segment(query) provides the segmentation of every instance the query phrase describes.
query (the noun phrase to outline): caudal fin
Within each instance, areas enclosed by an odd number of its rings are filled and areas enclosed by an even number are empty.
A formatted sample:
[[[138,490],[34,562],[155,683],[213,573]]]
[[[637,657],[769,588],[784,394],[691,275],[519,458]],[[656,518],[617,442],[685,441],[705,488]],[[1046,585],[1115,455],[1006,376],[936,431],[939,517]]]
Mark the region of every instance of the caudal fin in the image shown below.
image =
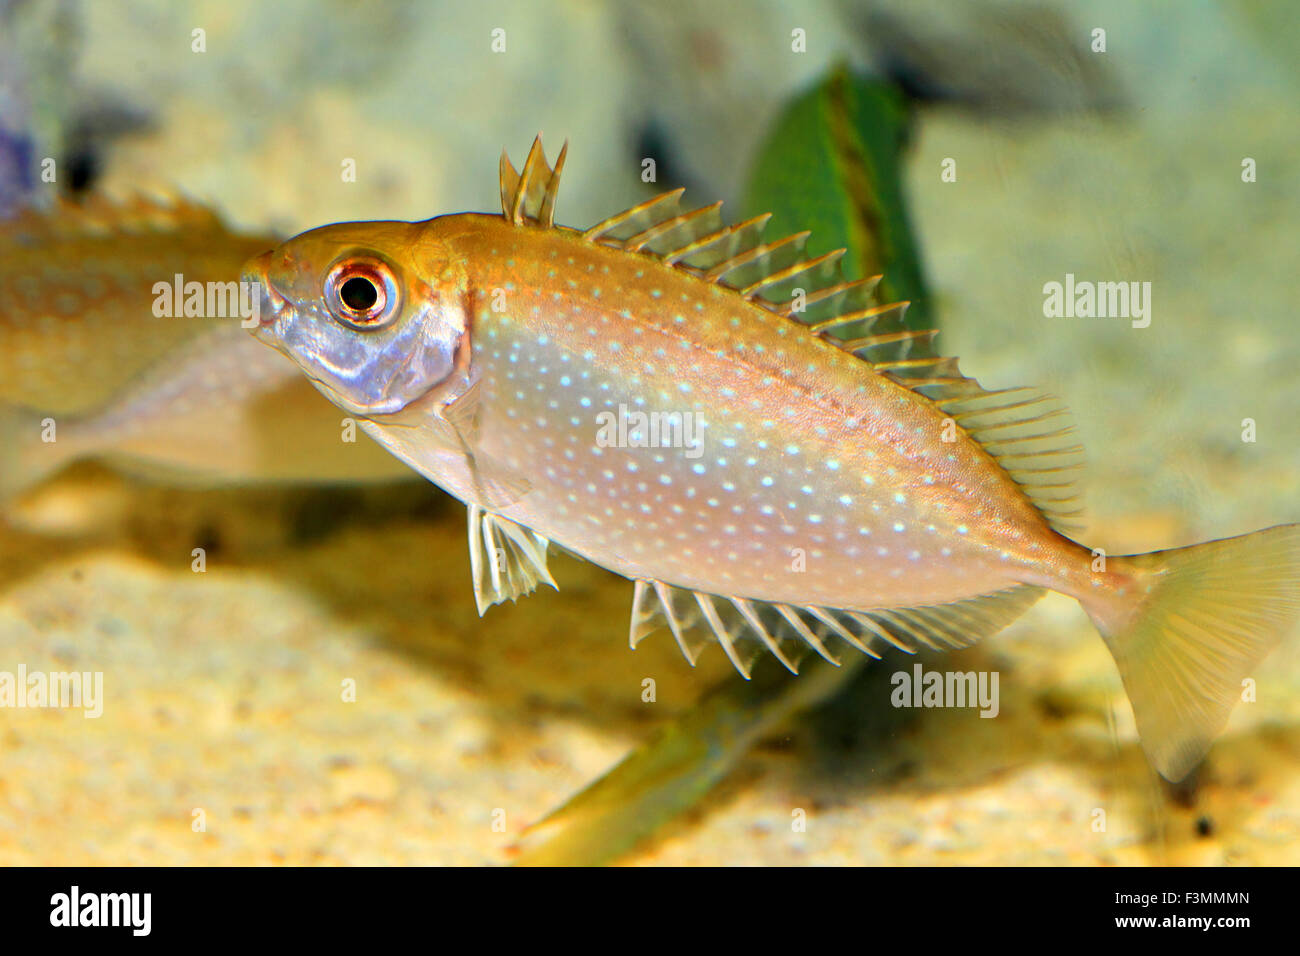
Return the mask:
[[[1300,618],[1300,525],[1283,525],[1238,537],[1149,554],[1110,559],[1111,569],[1132,576],[1138,587],[1114,601],[1085,601],[1085,606],[1115,658],[1135,716],[1142,747],[1157,770],[1170,781],[1181,780],[1196,766],[1225,725],[1232,707],[1241,699],[1243,680],[1251,675]]]
[[[76,455],[71,442],[58,436],[58,432],[48,432],[47,428],[56,426],[29,410],[6,405],[0,407],[0,503],[4,502],[55,472]],[[44,437],[52,437],[57,440],[47,441]]]

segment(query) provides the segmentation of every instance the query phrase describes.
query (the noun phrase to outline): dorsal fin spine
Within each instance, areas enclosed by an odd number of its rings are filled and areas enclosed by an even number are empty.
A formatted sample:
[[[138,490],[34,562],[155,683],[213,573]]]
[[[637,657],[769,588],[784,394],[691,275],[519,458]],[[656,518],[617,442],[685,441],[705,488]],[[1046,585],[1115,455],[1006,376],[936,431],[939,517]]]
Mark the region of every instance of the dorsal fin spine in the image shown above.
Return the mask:
[[[905,311],[910,302],[906,301],[873,306],[842,314],[821,322],[809,325],[807,329],[816,334],[821,334],[839,327],[870,319],[875,319],[881,316],[897,310]]]
[[[633,252],[639,252],[646,244],[683,226],[691,223],[698,218],[707,216],[720,210],[723,202],[719,201],[713,204],[701,207],[665,220],[648,228],[624,241],[624,248]]]
[[[553,169],[547,164],[540,134],[535,138],[521,172],[516,172],[507,155],[503,152],[499,169],[502,212],[505,219],[516,226],[535,225],[548,228],[553,225],[555,204],[568,146],[567,140],[563,146]]]
[[[915,341],[928,342],[938,335],[938,330],[932,329],[911,330],[867,336],[838,343],[844,350],[857,353],[863,350],[891,344]]]
[[[756,281],[738,291],[747,299],[755,297],[764,289],[781,283],[822,266],[837,263],[847,251],[846,249],[836,249],[812,259],[803,260]]]
[[[800,247],[812,233],[805,231],[793,234],[775,242],[760,244],[751,249],[732,256],[707,271],[704,276],[706,280],[717,282],[728,273],[787,246],[793,244]]]
[[[860,291],[866,296],[871,296],[883,278],[882,274],[862,279],[844,281],[810,293],[806,296],[805,303],[806,308],[811,308],[837,295],[846,295],[854,291]]]
[[[606,234],[615,229],[620,225],[629,221],[661,204],[677,202],[684,192],[684,187],[661,194],[634,206],[591,227],[582,233],[583,238],[589,241],[597,242],[605,238]]]
[[[675,265],[688,258],[731,236],[739,234],[746,229],[753,228],[757,232],[761,232],[770,218],[772,214],[768,213],[756,216],[742,222],[725,227],[700,238],[665,258],[665,262],[671,265]]]
[[[568,144],[567,139],[563,144],[554,166],[549,177],[546,191],[539,216],[539,224],[546,228],[554,227],[554,217],[555,205],[562,173],[567,156]]]
[[[503,216],[510,220],[510,213],[514,204],[514,199],[519,187],[519,176],[509,158],[507,152],[503,150],[500,161],[499,174]]]

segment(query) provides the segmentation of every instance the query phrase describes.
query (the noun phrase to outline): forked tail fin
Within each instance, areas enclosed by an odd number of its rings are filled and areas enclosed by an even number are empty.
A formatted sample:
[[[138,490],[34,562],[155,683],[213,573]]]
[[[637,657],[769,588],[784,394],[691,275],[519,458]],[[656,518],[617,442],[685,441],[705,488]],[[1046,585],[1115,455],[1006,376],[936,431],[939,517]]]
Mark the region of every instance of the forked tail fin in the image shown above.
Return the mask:
[[[1168,780],[1179,781],[1197,765],[1227,721],[1231,708],[1241,699],[1242,685],[1300,618],[1300,525],[1283,525],[1240,536],[1167,551],[1110,559],[1112,569],[1132,576],[1139,587],[1118,599],[1084,601],[1084,605],[1112,652],[1132,706],[1142,746],[1155,768]]]

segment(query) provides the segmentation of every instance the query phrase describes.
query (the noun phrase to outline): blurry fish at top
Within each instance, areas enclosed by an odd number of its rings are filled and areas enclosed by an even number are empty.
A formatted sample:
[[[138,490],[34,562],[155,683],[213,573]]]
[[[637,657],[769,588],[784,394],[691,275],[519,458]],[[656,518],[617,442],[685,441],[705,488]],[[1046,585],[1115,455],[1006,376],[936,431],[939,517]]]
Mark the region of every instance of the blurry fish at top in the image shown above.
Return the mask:
[[[412,473],[362,434],[347,442],[352,430],[286,359],[252,341],[235,318],[158,317],[154,310],[157,282],[234,282],[245,258],[274,244],[271,237],[239,235],[228,230],[214,213],[194,204],[140,199],[119,203],[93,197],[82,204],[64,202],[49,211],[25,210],[0,225],[0,458],[0,500],[15,494],[76,459],[99,458],[126,472],[166,482],[197,486],[262,482],[325,483],[399,479]]]

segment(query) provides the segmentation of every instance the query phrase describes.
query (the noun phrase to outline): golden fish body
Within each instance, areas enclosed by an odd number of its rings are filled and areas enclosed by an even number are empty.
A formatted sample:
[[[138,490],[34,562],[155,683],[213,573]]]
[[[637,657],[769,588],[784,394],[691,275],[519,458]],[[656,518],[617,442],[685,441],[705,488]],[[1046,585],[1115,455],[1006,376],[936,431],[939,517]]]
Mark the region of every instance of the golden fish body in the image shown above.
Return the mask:
[[[432,220],[419,244],[434,260],[452,264],[438,285],[454,290],[474,337],[474,366],[479,376],[477,455],[532,487],[498,513],[620,574],[720,594],[740,593],[767,601],[862,609],[950,602],[1027,582],[1078,593],[1087,584],[1088,552],[1054,532],[1007,473],[963,431],[949,444],[938,442],[946,415],[939,407],[821,337],[796,333],[792,322],[723,288],[660,262],[586,242],[577,231],[518,229],[498,217],[463,215]],[[411,429],[409,407],[395,418],[375,417],[370,428],[383,443],[465,501],[476,501],[475,478],[454,434],[438,427],[431,402],[420,407],[435,426]],[[693,420],[699,431],[698,448],[602,446],[597,440],[602,412],[618,417],[621,410]]]
[[[581,232],[553,227],[554,202],[564,155],[552,170],[536,143],[521,175],[502,159],[502,216],[460,214],[418,223],[351,223],[314,229],[250,263],[246,275],[266,289],[259,338],[290,356],[325,394],[393,453],[469,504],[471,561],[480,609],[550,581],[545,554],[551,541],[636,581],[631,641],[664,622],[693,661],[702,637],[716,641],[746,675],[750,654],[766,648],[792,668],[806,649],[833,660],[828,644],[838,639],[873,655],[876,647],[960,646],[999,630],[1049,588],[1077,598],[1098,626],[1119,663],[1147,752],[1161,773],[1178,779],[1194,766],[1226,720],[1240,681],[1280,639],[1300,610],[1300,528],[1289,526],[1171,552],[1102,560],[1058,531],[1074,513],[1070,480],[1077,453],[1052,401],[1028,389],[987,392],[928,347],[935,333],[909,330],[900,322],[904,305],[871,302],[874,281],[841,282],[834,254],[808,259],[802,236],[764,243],[761,219],[724,228],[714,206],[682,213],[672,192]]]

